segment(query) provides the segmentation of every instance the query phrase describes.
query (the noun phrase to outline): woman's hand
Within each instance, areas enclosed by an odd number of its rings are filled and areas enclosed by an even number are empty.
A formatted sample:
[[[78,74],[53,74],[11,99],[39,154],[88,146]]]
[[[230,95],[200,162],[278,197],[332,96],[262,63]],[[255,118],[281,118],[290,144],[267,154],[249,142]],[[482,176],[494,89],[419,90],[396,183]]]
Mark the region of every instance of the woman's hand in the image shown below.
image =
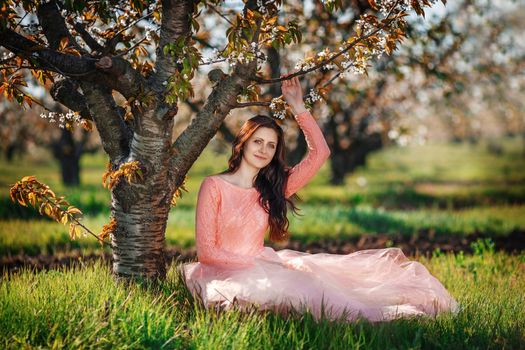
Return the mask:
[[[286,103],[290,106],[291,110],[294,115],[298,115],[306,110],[303,99],[303,93],[301,85],[297,76],[294,78],[282,81],[281,89]],[[281,78],[286,77],[282,75]]]

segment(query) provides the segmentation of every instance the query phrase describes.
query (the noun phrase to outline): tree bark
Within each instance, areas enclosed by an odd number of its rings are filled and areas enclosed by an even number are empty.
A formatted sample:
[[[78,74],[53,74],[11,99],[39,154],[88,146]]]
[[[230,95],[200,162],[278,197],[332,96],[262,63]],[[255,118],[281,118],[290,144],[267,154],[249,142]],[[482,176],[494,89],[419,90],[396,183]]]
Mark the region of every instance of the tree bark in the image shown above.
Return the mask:
[[[166,272],[166,266],[164,256],[165,233],[170,205],[170,198],[166,190],[162,191],[169,182],[166,170],[156,174],[148,174],[148,179],[145,183],[132,186],[123,184],[112,191],[112,215],[117,223],[117,229],[111,234],[111,244],[113,252],[113,273],[118,276],[128,278],[144,277],[152,280],[165,278]]]

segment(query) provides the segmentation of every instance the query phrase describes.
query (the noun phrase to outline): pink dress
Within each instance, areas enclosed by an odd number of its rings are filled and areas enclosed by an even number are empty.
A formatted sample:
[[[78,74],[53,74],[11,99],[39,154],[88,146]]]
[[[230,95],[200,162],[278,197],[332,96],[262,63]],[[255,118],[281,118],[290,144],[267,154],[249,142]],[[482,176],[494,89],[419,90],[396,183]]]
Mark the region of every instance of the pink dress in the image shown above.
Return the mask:
[[[457,310],[457,303],[439,281],[419,262],[409,261],[399,248],[365,250],[346,255],[324,254],[312,254],[285,249],[278,251],[264,245],[264,237],[268,227],[268,215],[258,202],[258,191],[254,188],[241,188],[216,175],[204,179],[199,192],[196,213],[196,243],[199,262],[186,264],[182,267],[188,289],[208,307],[215,306],[226,308],[236,305],[243,307],[256,304],[260,309],[309,311],[318,319],[324,316],[332,319],[343,318],[350,321],[360,317],[373,321],[389,320],[401,317],[421,315],[435,315],[441,312]],[[308,152],[305,158],[291,170],[286,189],[286,197],[291,196],[309,181],[329,156],[329,150],[322,133],[311,114],[306,112],[295,116],[308,144]]]

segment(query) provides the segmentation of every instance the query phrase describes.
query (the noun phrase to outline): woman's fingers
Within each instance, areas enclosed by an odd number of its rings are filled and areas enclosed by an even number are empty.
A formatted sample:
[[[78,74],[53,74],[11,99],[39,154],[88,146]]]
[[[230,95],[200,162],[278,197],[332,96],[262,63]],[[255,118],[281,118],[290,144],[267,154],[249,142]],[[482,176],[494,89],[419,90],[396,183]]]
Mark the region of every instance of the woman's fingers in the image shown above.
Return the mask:
[[[292,86],[293,84],[293,78],[291,79],[286,79],[282,81],[282,85],[287,86]],[[286,78],[291,74],[283,74],[282,73],[281,78]]]
[[[285,79],[281,81],[281,86],[282,90],[284,90],[288,92],[291,88],[295,90],[300,88],[300,82],[298,76],[296,76],[290,79]],[[285,78],[289,76],[289,74],[282,74],[280,75],[281,79]]]
[[[299,78],[297,76],[292,79],[293,81],[293,85],[297,87],[298,86],[300,86]]]

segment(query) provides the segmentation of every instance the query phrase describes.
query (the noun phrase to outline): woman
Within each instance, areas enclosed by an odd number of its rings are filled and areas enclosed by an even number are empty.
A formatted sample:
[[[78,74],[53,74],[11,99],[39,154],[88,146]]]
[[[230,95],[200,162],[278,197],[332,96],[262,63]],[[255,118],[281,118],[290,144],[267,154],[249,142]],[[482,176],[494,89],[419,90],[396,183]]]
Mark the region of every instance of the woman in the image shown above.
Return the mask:
[[[191,292],[207,306],[217,305],[228,308],[235,304],[241,307],[255,305],[261,308],[284,311],[291,309],[308,310],[316,317],[341,318],[352,320],[362,317],[372,321],[390,320],[400,317],[420,315],[431,315],[456,309],[457,304],[438,280],[431,275],[423,265],[408,260],[398,248],[359,251],[349,255],[311,254],[288,250],[275,251],[263,245],[265,232],[270,228],[270,239],[276,241],[285,240],[288,234],[286,212],[287,203],[295,210],[289,198],[308,182],[327,159],[330,152],[322,133],[313,118],[304,106],[300,81],[296,77],[282,82],[283,95],[305,136],[308,146],[308,153],[300,163],[289,170],[285,167],[283,131],[272,118],[257,115],[245,123],[234,141],[228,171],[205,178],[199,190],[196,214],[196,239],[198,262],[184,265],[183,270],[186,283]]]

